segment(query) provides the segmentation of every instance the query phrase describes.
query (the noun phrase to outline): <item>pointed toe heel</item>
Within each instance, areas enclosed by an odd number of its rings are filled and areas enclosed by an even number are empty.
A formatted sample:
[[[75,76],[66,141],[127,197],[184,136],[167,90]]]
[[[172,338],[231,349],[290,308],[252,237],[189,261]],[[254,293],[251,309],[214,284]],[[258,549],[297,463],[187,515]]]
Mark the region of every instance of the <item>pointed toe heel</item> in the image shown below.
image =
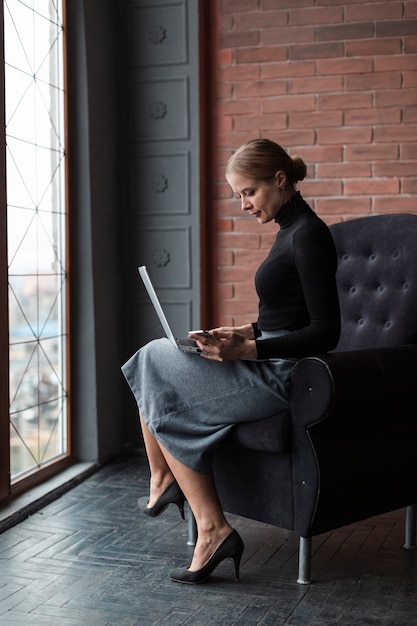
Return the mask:
[[[227,558],[231,558],[234,560],[235,574],[235,580],[238,581],[239,577],[240,562],[244,548],[244,544],[240,536],[236,530],[233,530],[218,547],[204,566],[200,570],[190,571],[187,567],[174,569],[170,574],[170,578],[175,582],[190,584],[199,584],[205,582],[219,564]]]
[[[175,504],[178,508],[182,519],[185,520],[184,507],[185,499],[184,495],[177,482],[175,480],[171,482],[152,507],[147,507],[148,499],[146,496],[138,499],[138,507],[141,511],[143,513],[149,517],[156,517],[165,511],[169,504]]]

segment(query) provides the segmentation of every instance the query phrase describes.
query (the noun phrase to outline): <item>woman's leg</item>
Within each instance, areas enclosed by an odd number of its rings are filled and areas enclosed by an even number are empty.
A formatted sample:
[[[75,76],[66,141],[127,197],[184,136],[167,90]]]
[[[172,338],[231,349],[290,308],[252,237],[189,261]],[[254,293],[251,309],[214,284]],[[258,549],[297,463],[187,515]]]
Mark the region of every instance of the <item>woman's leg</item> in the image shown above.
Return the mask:
[[[169,483],[175,478],[180,486],[196,520],[198,536],[190,569],[191,571],[198,570],[204,565],[223,540],[229,535],[232,529],[224,516],[218,497],[213,478],[211,474],[203,474],[195,471],[182,464],[176,459],[159,443],[146,426],[142,416],[140,416],[143,435],[151,472],[151,492],[148,506],[152,506],[155,501],[161,494]]]
[[[158,444],[190,507],[195,517],[198,535],[192,561],[188,569],[192,571],[201,569],[226,537],[232,532],[232,528],[227,521],[223,513],[212,475],[199,473],[182,464],[169,453],[162,445]]]
[[[150,492],[147,506],[152,507],[167,487],[174,479],[174,477],[164,457],[157,441],[147,428],[142,416],[139,411],[140,419],[143,437],[149,465],[150,469]]]

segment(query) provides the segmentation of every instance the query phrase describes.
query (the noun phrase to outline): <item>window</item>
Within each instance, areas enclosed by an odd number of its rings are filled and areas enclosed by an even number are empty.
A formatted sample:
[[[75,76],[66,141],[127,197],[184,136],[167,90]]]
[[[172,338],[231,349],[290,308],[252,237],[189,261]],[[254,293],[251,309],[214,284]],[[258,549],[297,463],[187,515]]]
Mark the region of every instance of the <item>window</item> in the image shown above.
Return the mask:
[[[62,0],[3,0],[4,19],[5,119],[7,219],[9,351],[10,480],[12,485],[67,457],[69,452],[67,406],[67,282],[65,155],[64,77],[63,51],[64,47],[63,10]]]

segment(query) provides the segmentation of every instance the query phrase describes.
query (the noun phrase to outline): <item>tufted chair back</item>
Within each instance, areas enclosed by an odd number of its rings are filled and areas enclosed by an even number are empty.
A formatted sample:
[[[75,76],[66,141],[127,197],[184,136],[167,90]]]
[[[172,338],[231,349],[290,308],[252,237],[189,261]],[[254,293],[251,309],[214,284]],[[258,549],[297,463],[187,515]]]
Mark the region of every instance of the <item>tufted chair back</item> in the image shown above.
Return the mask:
[[[413,343],[417,342],[417,215],[407,214],[390,214],[361,218],[332,225],[330,229],[335,242],[338,255],[338,265],[337,276],[342,322],[342,332],[336,351],[346,351],[370,348],[378,348]]]

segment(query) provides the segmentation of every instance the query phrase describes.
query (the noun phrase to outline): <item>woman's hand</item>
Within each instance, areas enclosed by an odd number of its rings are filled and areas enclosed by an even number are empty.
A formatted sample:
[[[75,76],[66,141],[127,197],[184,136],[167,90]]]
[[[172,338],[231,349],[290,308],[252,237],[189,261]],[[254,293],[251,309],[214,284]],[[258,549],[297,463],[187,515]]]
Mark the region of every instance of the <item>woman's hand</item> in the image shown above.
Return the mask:
[[[255,340],[245,336],[245,334],[249,335],[251,331],[253,337],[253,329],[250,324],[250,331],[247,326],[236,328],[229,328],[225,327],[209,330],[211,337],[203,336],[190,333],[190,338],[194,339],[201,350],[201,357],[222,362],[226,361],[242,359],[257,359],[257,352]],[[238,332],[241,328],[244,332]]]
[[[253,339],[255,338],[254,334],[254,330],[252,324],[248,324],[243,326],[237,327],[220,327],[215,329],[216,331],[225,332],[233,332],[237,333],[241,335],[247,339]]]

